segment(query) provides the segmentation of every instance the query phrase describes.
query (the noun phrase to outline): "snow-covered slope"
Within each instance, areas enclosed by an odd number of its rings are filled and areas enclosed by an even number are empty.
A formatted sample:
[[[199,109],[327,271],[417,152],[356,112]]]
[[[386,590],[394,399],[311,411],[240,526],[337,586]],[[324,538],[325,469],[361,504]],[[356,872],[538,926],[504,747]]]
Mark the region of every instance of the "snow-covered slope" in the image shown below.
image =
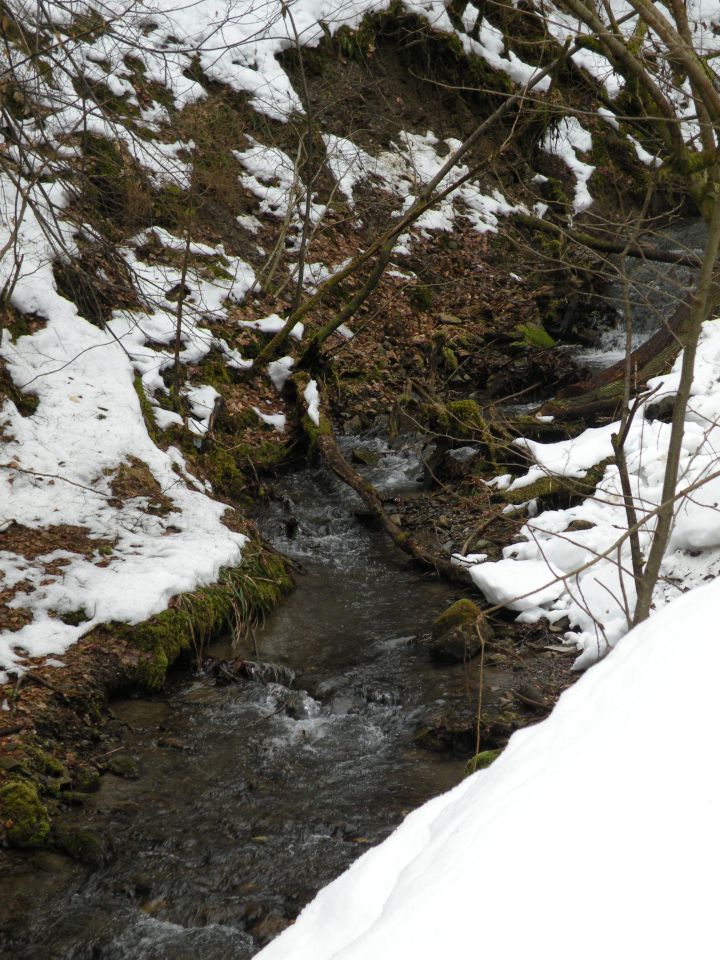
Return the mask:
[[[636,599],[624,503],[618,467],[609,464],[594,496],[569,510],[546,510],[528,521],[521,531],[521,540],[506,547],[501,561],[477,563],[469,567],[473,580],[491,603],[499,603],[518,611],[521,622],[533,622],[543,617],[553,622],[567,617],[572,628],[565,637],[582,652],[575,665],[582,669],[602,656],[628,630]],[[686,417],[678,484],[678,498],[674,525],[654,599],[656,608],[673,600],[683,592],[716,576],[720,568],[720,487],[718,454],[720,405],[720,321],[707,321],[699,342],[693,387]],[[677,358],[672,372],[649,383],[648,399],[639,405],[624,448],[640,527],[640,549],[647,553],[655,523],[654,511],[660,502],[671,425],[656,418],[661,401],[669,402],[677,390],[682,357]],[[621,429],[618,422],[586,430],[574,439],[548,444],[519,440],[536,462],[527,473],[513,481],[511,489],[521,490],[546,475],[581,477],[593,466],[613,456],[611,437]]]
[[[720,647],[715,634],[720,585],[717,581],[684,597],[627,635],[613,652],[565,693],[547,721],[515,734],[501,757],[490,767],[412,813],[387,841],[370,851],[316,897],[293,926],[258,955],[264,960],[473,960],[481,956],[565,960],[617,957],[704,958],[717,957],[717,865],[720,859],[720,771],[714,757]]]
[[[0,351],[15,384],[37,398],[38,404],[33,416],[22,416],[12,401],[0,407],[0,532],[12,532],[16,550],[0,549],[0,585],[23,626],[0,633],[0,683],[10,669],[22,673],[28,658],[59,654],[96,625],[116,620],[137,623],[163,610],[173,596],[215,581],[222,567],[239,563],[245,538],[220,522],[227,506],[210,498],[207,488],[187,472],[183,456],[175,446],[162,451],[149,437],[134,380],[137,371],[154,380],[172,358],[141,348],[153,318],[145,314],[130,323],[120,318],[103,331],[80,316],[75,305],[57,293],[52,267],[54,252],[36,216],[26,211],[22,224],[23,271],[16,282],[12,301],[18,309],[47,320],[38,331],[13,341],[6,333]],[[117,485],[133,464],[142,465],[143,485],[120,497]],[[193,323],[183,334],[191,351],[198,337]],[[56,540],[43,550],[41,533],[49,533]],[[0,181],[6,195],[12,189],[4,179]]]
[[[6,46],[0,52],[0,79],[10,77],[18,107],[2,121],[0,195],[0,287],[21,314],[33,313],[46,325],[29,336],[2,335],[0,355],[17,389],[38,395],[38,411],[22,418],[9,399],[0,412],[6,457],[0,465],[0,531],[13,523],[28,531],[71,526],[101,545],[108,555],[0,552],[5,605],[21,620],[0,636],[0,671],[20,667],[24,657],[59,652],[107,617],[136,621],[160,609],[174,592],[213,579],[221,565],[237,561],[241,539],[220,524],[221,507],[184,472],[180,453],[153,443],[146,431],[132,377],[140,378],[140,399],[154,410],[157,430],[186,429],[197,446],[206,435],[218,392],[199,373],[179,392],[190,413],[182,416],[163,376],[174,363],[176,339],[180,363],[198,366],[213,350],[235,371],[251,365],[212,325],[237,323],[229,309],[261,290],[260,278],[274,256],[254,243],[265,262],[259,269],[218,243],[188,242],[189,270],[181,270],[186,237],[156,224],[112,243],[135,287],[137,303],[117,310],[101,331],[58,292],[52,261],[72,259],[80,248],[103,241],[78,198],[78,168],[89,141],[123,145],[121,164],[147,180],[143,203],[164,190],[186,198],[197,156],[196,143],[176,130],[183,109],[207,99],[211,83],[243,95],[263,121],[251,137],[247,117],[226,157],[237,165],[238,205],[229,218],[250,237],[273,223],[272,245],[283,227],[288,282],[297,266],[305,199],[313,231],[326,219],[333,200],[303,183],[298,160],[269,139],[266,120],[285,121],[302,113],[302,101],[278,55],[297,45],[312,46],[390,5],[387,0],[310,0],[255,2],[72,0],[38,5],[9,0]],[[577,575],[578,568],[610,547],[624,527],[615,472],[609,469],[596,500],[574,511],[546,513],[525,528],[526,542],[509,548],[502,565],[475,567],[473,577],[490,598],[509,597],[532,570],[542,578],[544,566],[561,579],[540,602],[524,603],[523,617],[569,617],[587,664],[623,634],[633,602],[632,587],[609,559]],[[328,178],[351,220],[360,183],[377,185],[398,213],[409,208],[460,141],[400,128],[387,147],[372,154],[339,133],[324,133]],[[439,0],[404,5],[518,86],[529,81],[538,69],[518,57],[482,5],[465,4],[457,16]],[[414,233],[401,236],[396,253],[407,252],[415,237],[456,229],[462,221],[480,233],[498,230],[503,218],[524,210],[479,173],[416,222]],[[685,506],[664,575],[685,587],[720,569],[720,528],[715,521],[712,486]],[[562,160],[575,179],[574,216],[593,204],[592,134],[572,115],[549,125],[537,146]],[[694,482],[714,469],[714,338],[706,332],[698,400],[688,421],[685,479]],[[142,504],[110,505],[112,480],[132,456],[143,462],[173,506],[172,521],[138,520]],[[652,507],[656,502],[667,429],[658,422],[635,425],[628,453],[639,499]],[[530,447],[539,467],[517,486],[546,470],[580,474],[607,452],[611,427],[564,445]],[[716,2],[689,5],[689,28],[702,52],[710,52],[719,15]],[[574,58],[615,96],[623,85],[605,57],[583,49]],[[562,41],[576,33],[577,23],[549,5],[546,27]],[[337,270],[340,264],[308,260],[306,288]],[[239,323],[269,334],[284,308],[277,303],[270,314]],[[129,583],[123,597],[111,598],[105,581],[121,572]],[[677,107],[689,139],[695,131],[691,99]],[[285,423],[274,407],[257,415],[278,429]],[[269,370],[277,383],[293,362],[285,357]],[[643,36],[662,75],[658,38]],[[596,526],[567,536],[568,524],[579,519]],[[603,115],[615,129],[625,129],[607,105]],[[621,26],[629,37],[638,25],[630,15]],[[469,157],[451,176],[470,175]],[[79,626],[62,621],[80,614],[86,618]],[[156,565],[152,581],[144,572],[149,561]],[[30,34],[36,53],[26,56]],[[618,0],[616,16],[629,12]]]
[[[364,15],[387,6],[386,0],[304,0],[288,10],[280,3],[186,3],[53,2],[37,6],[13,0],[8,7],[7,44],[0,53],[0,81],[9,77],[26,110],[4,115],[0,144],[0,290],[20,317],[32,316],[37,330],[6,323],[0,337],[0,358],[16,390],[35,396],[38,408],[23,417],[11,398],[0,404],[0,486],[1,500],[0,599],[5,619],[0,625],[0,681],[27,668],[31,658],[59,655],[98,624],[114,620],[136,623],[162,610],[174,595],[214,581],[222,566],[238,563],[244,538],[221,523],[225,506],[212,498],[212,489],[188,474],[181,451],[150,438],[142,406],[155,436],[170,428],[198,448],[204,441],[219,392],[203,379],[201,364],[212,353],[235,372],[253,365],[212,328],[253,328],[268,335],[284,323],[276,314],[238,322],[230,310],[263,288],[251,264],[226,250],[223,242],[205,243],[154,224],[121,239],[102,236],[108,222],[90,216],[79,171],[85,150],[111,151],[121,143],[123,162],[98,173],[99,193],[132,162],[137,180],[146,179],[142,204],[167,189],[174,198],[188,190],[192,177],[193,141],[178,139],[177,121],[182,109],[207,97],[208,91],[192,72],[199,65],[207,80],[248,95],[253,109],[282,122],[303,107],[276,55],[296,43],[315,46],[326,33],[357,24]],[[268,222],[278,234],[287,219],[286,247],[291,261],[303,231],[304,191],[295,160],[278,147],[245,134],[225,149],[237,187],[231,220],[251,236]],[[352,207],[355,186],[370,179],[392,198],[398,211],[412,204],[424,181],[434,176],[460,141],[400,130],[397,142],[374,158],[341,137],[327,138],[327,168]],[[113,248],[135,292],[98,325],[59,291],[55,267],[103,244]],[[496,230],[499,219],[519,209],[475,177],[417,224],[417,232],[452,231],[461,217],[480,233]],[[144,495],[118,497],[117,484],[133,462],[146,472]],[[455,32],[442,2],[421,11],[437,28]],[[308,263],[306,288],[338,269],[337,263]],[[274,428],[284,428],[284,415],[247,404],[246,409]],[[486,30],[484,44],[501,70],[510,65]],[[313,197],[310,208],[313,229],[325,218],[329,206]],[[176,351],[186,382],[169,386]],[[527,78],[534,70],[513,59],[512,69]],[[108,280],[102,269],[85,280],[91,286]],[[28,33],[35,37],[37,56],[26,56]],[[251,215],[241,205],[251,196],[257,201]],[[470,173],[462,165],[453,176]]]

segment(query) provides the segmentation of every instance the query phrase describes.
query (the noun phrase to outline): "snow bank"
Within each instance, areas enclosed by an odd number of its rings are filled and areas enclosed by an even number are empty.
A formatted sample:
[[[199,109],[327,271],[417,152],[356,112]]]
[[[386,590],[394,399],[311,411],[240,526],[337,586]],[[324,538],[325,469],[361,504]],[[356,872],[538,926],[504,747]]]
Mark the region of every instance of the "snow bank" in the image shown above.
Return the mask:
[[[545,136],[542,146],[545,151],[562,159],[573,173],[576,180],[574,204],[575,213],[580,213],[590,207],[593,201],[588,189],[587,184],[596,167],[579,160],[576,152],[585,153],[592,149],[592,136],[580,123],[575,116],[562,118]]]
[[[717,865],[720,859],[720,772],[715,762],[716,678],[720,669],[720,648],[715,635],[720,586],[719,581],[691,593],[630,633],[612,654],[566,692],[547,721],[515,734],[495,764],[414,812],[383,844],[368,852],[305,909],[297,922],[257,956],[263,960],[475,960],[479,956],[557,958],[708,958],[717,956]]]
[[[146,340],[169,343],[174,325],[170,311],[118,315],[105,331],[84,320],[74,305],[57,293],[53,272],[54,245],[30,208],[21,221],[19,243],[24,257],[11,301],[18,309],[47,319],[37,331],[13,342],[5,331],[0,351],[15,385],[38,398],[34,415],[23,417],[11,401],[0,406],[3,455],[0,465],[0,530],[15,524],[27,529],[27,556],[0,549],[0,580],[4,591],[18,587],[8,605],[28,620],[18,630],[0,633],[0,683],[10,669],[21,672],[28,658],[59,654],[98,624],[119,620],[135,624],[165,609],[175,595],[215,581],[222,566],[238,564],[246,537],[229,530],[220,520],[227,506],[211,499],[202,485],[188,474],[178,449],[159,450],[147,433],[134,380],[136,372],[166,389],[157,372],[173,360],[170,353],[144,347]],[[85,537],[90,546],[76,545],[69,533],[62,548],[38,554],[33,545],[33,531],[65,526]],[[188,285],[217,309],[221,299],[250,282],[247,272],[218,288],[198,280]],[[195,432],[202,435],[217,395],[211,386],[196,388],[190,398],[196,418]],[[183,333],[187,353],[203,356],[217,340],[207,331],[207,344],[190,309]],[[112,485],[133,462],[144,470],[143,495],[120,496]],[[10,215],[15,187],[0,177],[0,247],[14,225]],[[155,282],[163,289],[176,278],[156,268],[138,282],[143,294]],[[45,196],[36,196],[37,209],[65,231],[57,206],[47,207]],[[0,283],[12,265],[9,256],[0,266]],[[68,615],[82,612],[83,623],[64,622]],[[66,244],[72,250],[72,237],[67,229]]]
[[[580,670],[599,658],[627,632],[636,599],[632,569],[623,496],[617,467],[608,465],[593,497],[567,510],[548,510],[528,521],[521,531],[522,541],[506,546],[502,560],[469,567],[473,580],[492,603],[501,603],[521,612],[519,619],[529,623],[544,617],[552,621],[568,617],[571,629],[564,637],[582,652],[575,665]],[[717,453],[720,443],[720,320],[706,322],[699,342],[694,381],[685,425],[678,490],[698,485],[691,494],[678,500],[674,526],[654,598],[656,608],[674,600],[684,591],[720,574],[720,479],[713,477],[720,467]],[[653,405],[677,392],[681,360],[679,356],[671,372],[648,383],[653,395],[638,408],[625,447],[631,484],[639,518],[652,513],[660,501],[671,425],[654,418]],[[572,440],[544,444],[527,440],[518,440],[537,463],[510,484],[512,490],[522,489],[547,474],[583,478],[589,469],[612,455],[611,435],[620,429],[618,423],[587,430]],[[647,552],[656,519],[650,515],[639,531],[641,551]],[[531,595],[515,603],[514,598],[532,591]]]

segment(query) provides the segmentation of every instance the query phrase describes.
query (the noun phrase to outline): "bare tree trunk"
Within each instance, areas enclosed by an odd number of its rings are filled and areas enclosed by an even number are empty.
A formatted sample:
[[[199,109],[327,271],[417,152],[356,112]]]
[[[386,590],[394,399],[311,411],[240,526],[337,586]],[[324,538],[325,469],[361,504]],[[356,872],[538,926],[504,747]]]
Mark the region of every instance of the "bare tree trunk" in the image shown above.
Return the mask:
[[[647,562],[637,592],[637,600],[633,624],[638,624],[649,616],[653,591],[657,581],[661,564],[671,532],[674,514],[674,505],[686,412],[693,380],[697,347],[702,325],[707,316],[720,244],[720,200],[716,187],[709,230],[698,287],[692,306],[689,324],[685,341],[679,385],[675,400],[661,502],[657,515],[657,521]]]

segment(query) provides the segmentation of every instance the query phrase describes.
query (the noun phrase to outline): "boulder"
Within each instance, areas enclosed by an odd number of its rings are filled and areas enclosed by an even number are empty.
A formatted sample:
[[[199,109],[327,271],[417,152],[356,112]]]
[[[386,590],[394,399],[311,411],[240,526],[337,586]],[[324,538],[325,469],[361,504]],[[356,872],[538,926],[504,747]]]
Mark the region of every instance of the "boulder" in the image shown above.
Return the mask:
[[[455,602],[434,621],[432,628],[432,638],[429,650],[431,659],[443,662],[464,662],[473,658],[480,652],[482,643],[493,639],[494,632],[486,617],[475,603],[468,599],[462,599]]]

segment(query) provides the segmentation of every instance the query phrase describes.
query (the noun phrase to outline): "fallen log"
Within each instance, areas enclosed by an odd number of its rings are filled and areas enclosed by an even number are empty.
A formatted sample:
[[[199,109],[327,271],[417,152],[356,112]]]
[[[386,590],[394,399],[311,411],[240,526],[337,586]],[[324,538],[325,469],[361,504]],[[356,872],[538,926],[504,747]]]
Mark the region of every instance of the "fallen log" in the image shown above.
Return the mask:
[[[702,255],[684,250],[664,250],[654,245],[639,243],[629,243],[623,239],[613,240],[580,230],[567,228],[548,220],[526,214],[516,213],[514,217],[515,222],[537,231],[541,231],[585,247],[590,250],[606,254],[623,254],[631,258],[699,269],[702,263]]]
[[[313,448],[317,451],[334,474],[358,494],[367,508],[377,519],[380,525],[397,547],[422,566],[451,581],[468,585],[472,582],[466,569],[454,564],[448,559],[434,554],[407,531],[402,530],[385,509],[382,498],[374,486],[362,477],[345,458],[336,442],[330,421],[320,406],[316,424],[306,411],[301,418],[302,426]],[[298,373],[296,387],[298,402],[302,398],[309,379]]]
[[[537,412],[543,416],[553,416],[557,422],[573,422],[593,423],[614,421],[621,412],[624,394],[624,382],[627,366],[624,358],[591,378],[566,387],[552,400],[544,404]],[[630,362],[634,395],[643,390],[650,379],[667,373],[684,346],[689,329],[694,301],[694,297],[688,297],[654,335],[632,352]],[[713,288],[706,316],[710,317],[720,302],[720,282],[716,282]]]

